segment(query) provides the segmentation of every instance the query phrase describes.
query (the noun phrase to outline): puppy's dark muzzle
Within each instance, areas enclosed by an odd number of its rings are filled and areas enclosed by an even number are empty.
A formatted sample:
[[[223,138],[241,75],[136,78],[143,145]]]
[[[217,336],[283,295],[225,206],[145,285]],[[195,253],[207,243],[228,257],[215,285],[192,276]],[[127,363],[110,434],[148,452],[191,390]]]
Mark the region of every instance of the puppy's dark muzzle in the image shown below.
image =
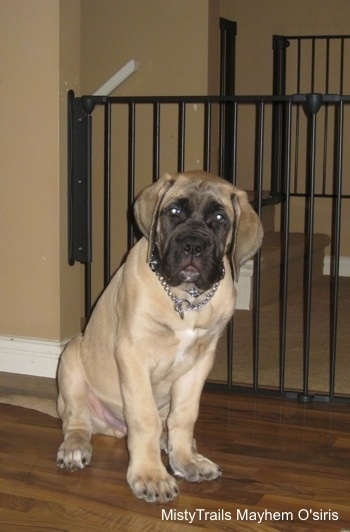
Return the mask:
[[[217,246],[214,238],[207,229],[202,227],[202,224],[192,224],[185,226],[181,225],[177,230],[173,231],[160,253],[160,257],[158,270],[170,286],[177,286],[182,283],[192,283],[202,290],[210,288],[218,279],[221,275],[221,262],[222,258],[218,252]]]
[[[193,233],[181,236],[176,243],[177,246],[178,262],[177,276],[180,281],[198,283],[204,274],[206,278],[206,264],[213,262],[209,258],[208,254],[211,248],[209,239],[199,231],[197,233]]]

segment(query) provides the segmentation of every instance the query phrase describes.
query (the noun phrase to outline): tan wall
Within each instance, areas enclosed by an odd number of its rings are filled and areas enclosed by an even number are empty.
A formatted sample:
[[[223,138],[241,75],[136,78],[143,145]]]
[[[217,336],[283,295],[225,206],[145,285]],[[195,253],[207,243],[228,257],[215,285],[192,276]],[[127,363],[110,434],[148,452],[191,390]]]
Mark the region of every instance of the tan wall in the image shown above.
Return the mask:
[[[218,15],[238,22],[236,92],[245,94],[270,93],[272,72],[271,36],[275,33],[349,33],[350,7],[348,0],[296,0],[292,2],[272,0],[106,0],[0,0],[1,106],[1,193],[0,221],[1,261],[0,291],[2,303],[0,310],[0,334],[62,340],[79,330],[82,311],[82,269],[80,265],[67,267],[66,185],[66,90],[73,87],[77,94],[92,92],[132,57],[140,61],[140,71],[118,89],[117,94],[204,94],[215,92],[217,76],[212,69],[218,49],[214,50]],[[116,262],[120,259],[126,247],[121,233],[115,235]],[[125,183],[114,197],[125,220]],[[202,165],[194,144],[193,153],[189,153],[189,166]],[[149,165],[144,174],[149,180]],[[145,150],[149,141],[146,133]],[[344,227],[350,227],[347,219]]]
[[[0,34],[1,72],[0,96],[1,100],[1,128],[0,195],[1,199],[0,218],[1,243],[0,290],[2,303],[0,307],[0,334],[58,340],[73,329],[65,323],[61,330],[61,311],[60,300],[64,287],[60,243],[60,185],[66,177],[66,165],[60,157],[59,125],[64,123],[60,110],[65,108],[64,86],[60,87],[60,76],[65,68],[60,61],[60,40],[59,21],[60,7],[69,4],[55,0],[1,0]],[[65,203],[62,203],[62,216],[64,217]],[[78,291],[70,286],[72,295]],[[74,80],[67,77],[68,86]],[[70,7],[78,4],[69,0]],[[65,134],[62,128],[61,144]],[[75,64],[75,77],[78,68]],[[70,272],[75,278],[77,273]]]
[[[2,82],[0,87],[2,107],[1,132],[1,232],[1,296],[3,303],[0,309],[1,332],[15,335],[59,338],[59,293],[58,214],[59,206],[57,193],[58,179],[58,62],[59,46],[58,23],[58,2],[35,0],[31,2],[20,0],[2,0],[0,24]]]
[[[83,0],[82,5],[82,90],[88,93],[93,92],[125,63],[134,57],[140,61],[140,72],[118,89],[117,95],[194,94],[207,94],[208,17],[208,0],[130,0]]]

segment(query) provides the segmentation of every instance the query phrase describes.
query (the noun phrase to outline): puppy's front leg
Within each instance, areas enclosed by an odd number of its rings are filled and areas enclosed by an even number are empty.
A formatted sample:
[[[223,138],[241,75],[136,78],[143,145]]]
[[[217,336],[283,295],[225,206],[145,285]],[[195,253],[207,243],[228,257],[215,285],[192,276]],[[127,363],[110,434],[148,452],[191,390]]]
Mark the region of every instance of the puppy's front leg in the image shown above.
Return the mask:
[[[168,473],[161,460],[160,449],[160,443],[162,431],[162,425],[158,410],[154,400],[148,367],[140,365],[139,355],[134,357],[128,349],[127,358],[119,357],[118,364],[120,375],[121,392],[123,397],[124,415],[128,430],[127,444],[129,453],[129,463],[127,475],[127,481],[136,497],[144,499],[148,502],[168,502],[177,496],[179,492],[175,479]]]
[[[87,387],[81,370],[80,361],[80,353],[82,337],[77,337],[70,342],[67,346],[61,357],[58,372],[59,395],[58,398],[58,411],[63,423],[64,440],[58,451],[57,458],[57,464],[60,468],[72,470],[83,468],[90,463],[92,452],[92,448],[90,442],[91,435],[93,431],[93,426],[87,400]]]
[[[193,437],[194,426],[198,416],[200,398],[204,382],[212,366],[212,362],[214,354],[207,355],[173,385],[171,403],[171,410],[168,419],[168,448],[170,465],[174,474],[184,478],[188,481],[195,482],[214,479],[221,475],[222,470],[219,466],[207,458],[197,452],[195,441]]]

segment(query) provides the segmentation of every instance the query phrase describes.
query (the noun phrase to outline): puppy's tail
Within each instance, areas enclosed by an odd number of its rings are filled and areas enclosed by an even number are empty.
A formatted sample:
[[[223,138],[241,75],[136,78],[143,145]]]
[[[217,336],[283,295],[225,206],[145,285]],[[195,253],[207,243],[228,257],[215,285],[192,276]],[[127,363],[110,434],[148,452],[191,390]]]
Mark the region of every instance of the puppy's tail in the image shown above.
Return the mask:
[[[0,394],[0,403],[12,405],[34,410],[51,416],[57,418],[59,417],[57,410],[56,402],[54,399],[50,399],[37,397],[22,395]]]

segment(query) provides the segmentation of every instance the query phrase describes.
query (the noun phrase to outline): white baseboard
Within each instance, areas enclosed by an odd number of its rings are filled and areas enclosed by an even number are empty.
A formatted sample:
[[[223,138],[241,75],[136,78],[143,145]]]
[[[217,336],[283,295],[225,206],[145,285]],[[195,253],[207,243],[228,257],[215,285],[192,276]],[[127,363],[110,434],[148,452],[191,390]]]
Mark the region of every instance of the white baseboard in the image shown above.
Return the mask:
[[[342,277],[350,277],[350,257],[345,256],[341,256],[339,259],[339,276]],[[323,271],[323,275],[330,275],[331,260],[331,256],[325,256],[324,258]]]
[[[37,339],[18,337],[0,336],[0,371],[4,372],[46,377],[55,378],[56,374],[59,357],[64,347],[67,342],[54,341]]]

